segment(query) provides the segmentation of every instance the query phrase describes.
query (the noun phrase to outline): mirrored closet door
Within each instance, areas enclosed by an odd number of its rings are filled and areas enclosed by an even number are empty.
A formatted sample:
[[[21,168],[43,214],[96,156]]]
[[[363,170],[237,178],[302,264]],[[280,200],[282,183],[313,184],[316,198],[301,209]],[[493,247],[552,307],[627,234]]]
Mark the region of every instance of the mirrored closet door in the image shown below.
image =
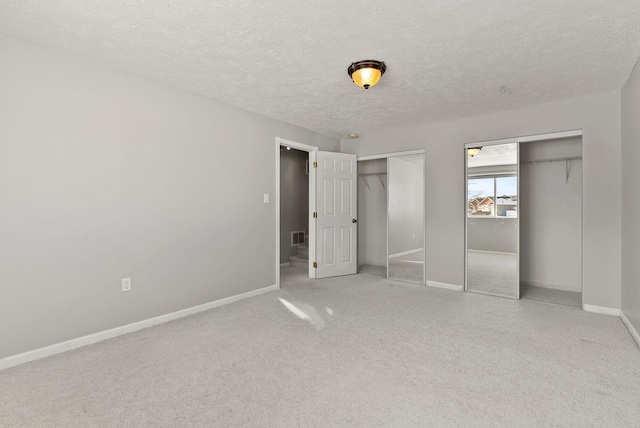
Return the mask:
[[[360,273],[421,284],[425,284],[424,237],[425,233],[424,164],[424,152],[415,153],[378,155],[359,160],[358,165],[359,180],[358,191],[358,264]]]
[[[424,284],[424,154],[412,154],[410,155],[388,157],[388,278]]]
[[[519,299],[519,277],[518,256],[519,248],[518,225],[518,187],[519,159],[517,143],[486,145],[481,147],[471,144],[465,145],[466,159],[466,279],[465,289],[471,291]]]

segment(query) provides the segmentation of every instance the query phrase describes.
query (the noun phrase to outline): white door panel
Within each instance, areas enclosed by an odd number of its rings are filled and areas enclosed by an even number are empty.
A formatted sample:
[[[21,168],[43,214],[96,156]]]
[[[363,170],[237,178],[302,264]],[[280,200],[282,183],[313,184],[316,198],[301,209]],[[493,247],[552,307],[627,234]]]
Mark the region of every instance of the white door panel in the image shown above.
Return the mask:
[[[353,274],[357,273],[357,229],[355,221],[357,217],[357,162],[356,155],[317,151],[316,183],[317,189],[316,196],[317,200],[316,205],[317,212],[316,225],[316,278],[320,278]]]

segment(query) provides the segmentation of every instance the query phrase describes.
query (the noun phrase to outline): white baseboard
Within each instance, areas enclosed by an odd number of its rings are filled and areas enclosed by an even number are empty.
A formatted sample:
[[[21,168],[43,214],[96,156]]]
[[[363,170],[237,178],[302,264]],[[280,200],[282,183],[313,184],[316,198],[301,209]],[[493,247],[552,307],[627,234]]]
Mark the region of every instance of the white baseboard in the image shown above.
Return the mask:
[[[276,290],[278,289],[277,285],[272,285],[267,287],[232,296],[196,306],[173,312],[122,326],[92,334],[19,354],[0,359],[0,370],[71,350],[84,346],[160,324],[171,321],[221,306]]]
[[[506,255],[515,255],[515,253],[504,252],[494,251],[482,250],[471,249],[467,250],[470,252],[481,253],[491,254]]]
[[[403,256],[417,253],[425,251],[424,250],[424,248],[418,248],[420,249],[416,249],[404,252],[389,255],[389,258],[395,258]]]
[[[619,316],[621,312],[620,309],[596,306],[593,305],[583,304],[582,307],[584,311],[589,312],[608,315]]]
[[[457,291],[463,291],[464,287],[460,285],[456,285],[427,280],[426,283],[427,286],[441,288]]]
[[[640,335],[638,332],[631,323],[626,316],[623,311],[620,311],[620,317],[623,322],[627,328],[638,346],[640,347]]]
[[[281,262],[280,267],[286,267],[290,266],[290,262],[285,262],[287,263],[282,263]]]
[[[580,293],[582,288],[578,287],[574,287],[559,285],[540,283],[520,280],[520,284],[522,285],[547,289],[563,291],[576,292]]]

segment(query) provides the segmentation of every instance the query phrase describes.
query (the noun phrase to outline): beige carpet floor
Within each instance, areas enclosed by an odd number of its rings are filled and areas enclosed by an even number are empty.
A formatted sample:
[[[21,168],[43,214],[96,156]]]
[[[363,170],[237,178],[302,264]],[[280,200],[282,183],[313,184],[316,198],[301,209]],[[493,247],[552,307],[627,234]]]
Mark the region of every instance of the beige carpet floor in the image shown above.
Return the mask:
[[[450,291],[363,275],[311,281],[295,268],[284,268],[280,290],[0,372],[0,427],[552,427],[637,427],[640,420],[640,351],[619,318],[580,311],[573,308],[497,298],[479,294]]]
[[[516,254],[496,253],[469,250],[467,253],[467,290],[474,291],[507,297],[516,298],[518,293],[517,270],[517,258]]]
[[[387,270],[386,266],[379,266],[366,264],[358,267],[358,273],[361,274],[381,277],[382,278],[386,278],[387,274]]]

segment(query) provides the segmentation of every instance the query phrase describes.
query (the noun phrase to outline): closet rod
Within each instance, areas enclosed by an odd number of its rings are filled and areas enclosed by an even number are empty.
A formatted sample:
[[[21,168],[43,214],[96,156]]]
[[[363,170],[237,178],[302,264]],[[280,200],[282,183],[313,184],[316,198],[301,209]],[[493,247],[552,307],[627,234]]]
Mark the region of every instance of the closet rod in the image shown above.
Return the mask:
[[[571,157],[564,157],[552,158],[535,160],[527,161],[522,161],[519,163],[524,164],[542,163],[557,162],[564,162],[574,160],[578,160],[582,159],[582,156],[573,156]]]
[[[384,172],[379,172],[381,173],[365,173],[359,174],[359,177],[372,176],[386,175],[388,173]]]

